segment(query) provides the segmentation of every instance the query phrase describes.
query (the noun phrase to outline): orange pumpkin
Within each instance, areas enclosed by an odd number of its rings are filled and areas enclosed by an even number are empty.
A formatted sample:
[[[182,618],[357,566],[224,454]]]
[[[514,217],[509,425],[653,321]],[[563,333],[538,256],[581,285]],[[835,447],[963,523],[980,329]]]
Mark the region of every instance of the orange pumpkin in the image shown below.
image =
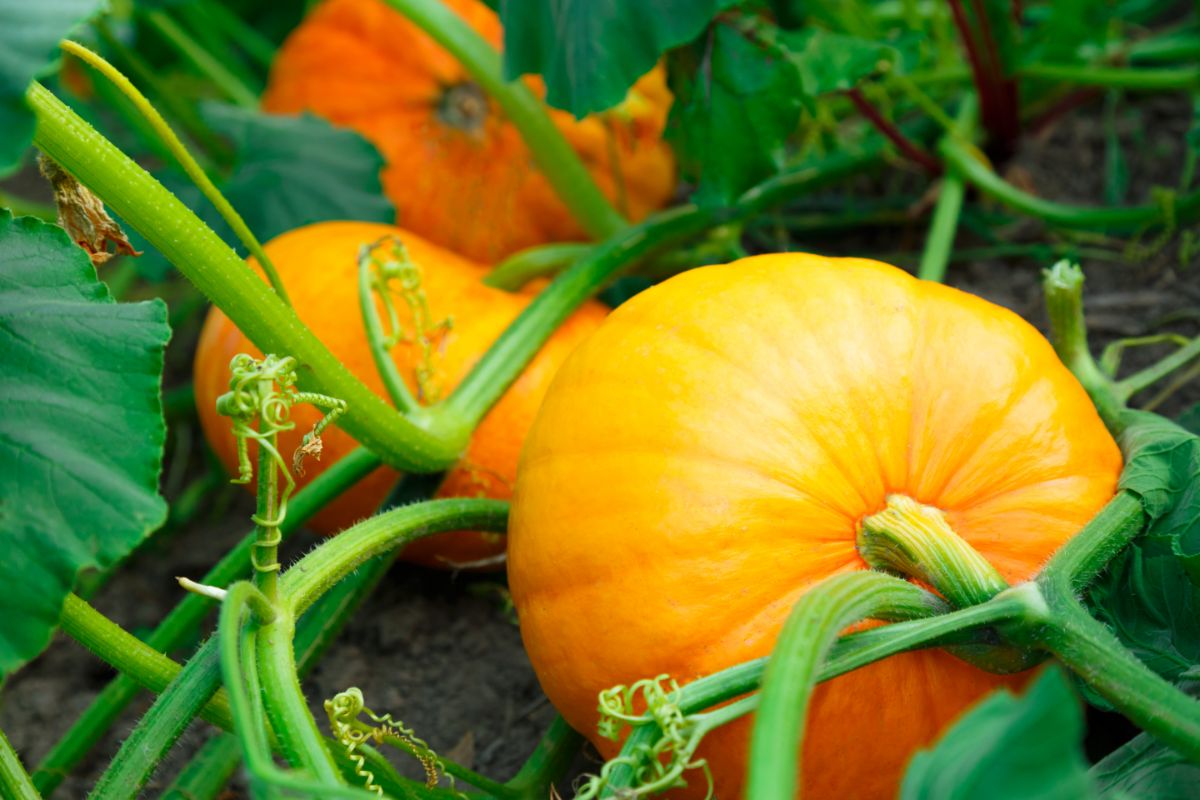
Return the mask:
[[[394,234],[404,242],[419,271],[432,322],[452,318],[452,327],[439,338],[431,382],[445,394],[455,386],[496,338],[529,302],[529,298],[492,289],[479,282],[485,269],[393,226],[351,222],[328,222],[289,231],[266,244],[265,249],[278,270],[299,317],[354,374],[380,396],[387,396],[369,351],[358,301],[358,254],[361,246]],[[466,496],[509,497],[522,441],[552,376],[569,351],[603,319],[606,310],[596,303],[583,307],[558,330],[480,424],[460,464],[451,470],[437,493],[439,497]],[[212,308],[203,328],[194,365],[197,408],[206,436],[226,468],[236,475],[236,447],[228,419],[215,413],[216,398],[228,389],[230,360],[238,353],[262,354],[219,309]],[[375,512],[399,477],[395,471],[382,466],[315,516],[310,527],[331,534]],[[491,533],[455,532],[415,542],[405,553],[406,559],[440,567],[477,561],[503,553],[503,539]],[[350,435],[332,427],[323,436],[324,452],[320,461],[307,460],[305,474],[296,478],[301,486],[357,446]],[[280,435],[279,450],[288,457],[321,414],[306,404],[293,408],[294,430]],[[415,393],[415,368],[423,362],[418,344],[401,342],[392,352],[394,361]],[[396,302],[402,328],[412,332],[412,313],[401,299]]]
[[[535,164],[518,131],[450,54],[382,0],[326,0],[289,36],[277,55],[263,100],[265,110],[276,113],[311,112],[360,133],[377,146],[388,162],[382,177],[386,193],[398,208],[398,224],[454,251],[488,263],[533,244],[587,238]],[[662,69],[655,69],[634,85],[623,105],[602,116],[578,121],[565,112],[550,109],[551,118],[580,156],[606,195],[635,221],[668,202],[675,186],[674,158],[661,138],[671,100]],[[491,44],[500,46],[502,34],[497,15],[477,0],[443,0]],[[529,86],[542,95],[540,83],[530,80]]]
[[[529,434],[520,465],[510,526],[509,577],[525,643],[544,690],[568,721],[611,758],[617,746],[595,736],[598,691],[665,673],[684,683],[769,652],[796,598],[829,575],[867,568],[854,548],[857,521],[884,508],[887,495],[898,493],[945,511],[951,525],[1012,583],[1026,579],[1113,496],[1121,462],[1118,450],[1082,389],[1035,328],[1001,307],[877,262],[786,253],[690,271],[647,291],[619,308],[561,367]],[[814,695],[802,759],[802,789],[806,798],[893,798],[906,761],[969,705],[1004,681],[937,650],[899,655],[823,684]],[[714,771],[717,797],[736,798],[741,792],[750,724],[745,718],[714,733],[700,749]]]

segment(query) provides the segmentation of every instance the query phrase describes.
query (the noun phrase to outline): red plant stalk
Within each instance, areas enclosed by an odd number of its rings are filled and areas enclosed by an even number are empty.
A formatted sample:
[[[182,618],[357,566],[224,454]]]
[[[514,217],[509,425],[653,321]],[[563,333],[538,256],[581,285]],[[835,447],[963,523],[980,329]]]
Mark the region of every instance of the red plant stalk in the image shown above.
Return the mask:
[[[860,89],[855,88],[848,91],[848,96],[859,111],[890,141],[908,158],[919,165],[933,176],[942,174],[943,167],[935,157],[908,138],[893,122],[885,117],[862,93]]]
[[[972,8],[978,20],[982,44],[977,40],[961,0],[949,0],[954,22],[962,39],[980,101],[980,108],[983,125],[989,136],[989,152],[995,158],[1002,161],[1013,154],[1020,129],[1019,121],[1018,88],[1016,80],[1005,75],[998,48],[990,28],[981,0],[972,0]]]

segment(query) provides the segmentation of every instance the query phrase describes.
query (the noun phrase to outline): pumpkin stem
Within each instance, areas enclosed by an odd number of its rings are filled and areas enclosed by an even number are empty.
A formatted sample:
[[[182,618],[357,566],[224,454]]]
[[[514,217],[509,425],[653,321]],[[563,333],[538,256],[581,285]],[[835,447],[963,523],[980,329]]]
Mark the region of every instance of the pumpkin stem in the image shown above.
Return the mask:
[[[481,86],[472,81],[463,81],[446,87],[438,102],[437,115],[440,120],[449,126],[469,134],[478,135],[482,133],[489,111],[489,104],[487,96]]]
[[[958,608],[984,603],[1008,587],[1007,582],[983,556],[953,530],[942,511],[934,507],[919,503],[904,495],[888,495],[886,508],[859,521],[856,544],[860,555],[873,568],[895,572],[927,582]]]

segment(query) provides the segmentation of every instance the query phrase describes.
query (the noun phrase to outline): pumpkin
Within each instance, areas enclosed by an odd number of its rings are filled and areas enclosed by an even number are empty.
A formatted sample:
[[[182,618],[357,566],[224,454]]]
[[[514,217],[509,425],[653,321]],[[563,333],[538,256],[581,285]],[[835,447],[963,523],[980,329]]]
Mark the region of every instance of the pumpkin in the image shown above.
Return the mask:
[[[388,236],[400,237],[419,270],[431,321],[452,320],[452,327],[437,337],[431,385],[445,395],[464,377],[480,356],[530,301],[526,296],[509,294],[480,284],[484,268],[393,226],[352,222],[325,222],[290,231],[264,245],[279,273],[299,317],[355,375],[380,396],[387,396],[369,351],[358,299],[358,256],[360,247]],[[603,319],[606,310],[598,304],[585,305],[558,330],[479,425],[461,462],[449,471],[437,494],[441,497],[466,496],[509,497],[522,441],[554,371],[573,347]],[[218,308],[212,308],[203,327],[194,364],[196,400],[201,424],[217,456],[232,474],[236,474],[236,445],[228,419],[216,414],[215,399],[229,388],[229,362],[242,351],[261,358],[260,352]],[[330,534],[376,512],[400,476],[393,470],[382,466],[317,514],[309,527]],[[475,532],[452,532],[413,543],[403,555],[408,560],[435,566],[455,566],[492,558],[505,550],[502,536]],[[323,434],[324,451],[319,461],[308,458],[297,481],[301,487],[358,445],[347,433],[332,427]],[[296,429],[280,434],[279,451],[288,459],[322,414],[310,406],[297,404],[291,413]],[[401,374],[416,393],[415,369],[424,363],[417,343],[403,341],[391,352]],[[406,303],[397,298],[396,306],[402,328],[412,332],[412,313]]]
[[[1122,459],[1084,391],[1037,331],[1013,313],[975,297],[874,261],[788,254],[760,256],[683,273],[623,304],[562,366],[530,431],[519,469],[510,525],[508,575],[525,645],[545,692],[566,719],[611,758],[618,746],[596,737],[598,691],[665,673],[683,683],[768,653],[796,599],[827,576],[867,568],[855,549],[856,525],[897,493],[944,511],[952,527],[1013,583],[1026,579],[1113,496]],[[802,758],[801,790],[807,798],[893,798],[907,760],[971,704],[1009,679],[991,675],[935,650],[896,656],[821,685],[814,695]],[[699,751],[712,767],[718,797],[737,798],[742,787],[751,721],[742,719],[713,733]]]
[[[263,100],[263,109],[275,113],[311,112],[362,134],[379,149],[388,163],[382,176],[384,190],[397,207],[398,223],[436,243],[487,264],[533,244],[587,238],[536,165],[516,128],[451,55],[383,0],[325,0],[289,35],[273,64]],[[604,193],[628,216],[637,220],[668,202],[676,185],[673,155],[661,138],[671,100],[662,69],[656,68],[637,82],[622,105],[604,115],[578,121],[565,112],[549,109],[550,117],[582,159]],[[496,14],[477,0],[443,0],[486,40],[498,48],[503,34]],[[540,95],[544,93],[540,83],[530,78],[527,83]]]

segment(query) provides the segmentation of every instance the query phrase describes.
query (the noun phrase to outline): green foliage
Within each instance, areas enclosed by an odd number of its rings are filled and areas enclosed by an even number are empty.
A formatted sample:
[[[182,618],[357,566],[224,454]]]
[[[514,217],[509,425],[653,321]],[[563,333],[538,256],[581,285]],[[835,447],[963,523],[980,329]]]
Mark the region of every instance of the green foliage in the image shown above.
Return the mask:
[[[529,72],[544,76],[549,104],[581,116],[618,105],[636,80],[651,69],[665,51],[693,41],[718,12],[737,4],[736,0],[580,0],[501,0],[500,6],[504,32],[505,73],[510,79]]]
[[[1200,586],[1200,437],[1161,416],[1147,412],[1129,411],[1124,418],[1127,422],[1119,441],[1126,463],[1119,485],[1137,494],[1144,504],[1150,522],[1146,533],[1148,537],[1166,539],[1193,579]]]
[[[29,83],[57,60],[58,42],[101,7],[101,0],[58,0],[49,3],[26,0],[0,0],[0,177],[11,173],[19,166],[33,136],[35,125],[33,116],[25,102],[24,96]]]
[[[732,201],[745,190],[780,170],[784,162],[785,145],[799,123],[802,103],[812,108],[818,96],[851,89],[899,56],[893,47],[814,28],[787,32],[752,16],[720,18],[701,39],[672,53],[670,61],[671,88],[676,97],[667,128],[685,175],[698,184],[693,200],[702,205],[718,205]]]
[[[1196,764],[1147,734],[1140,734],[1094,766],[1091,772],[1098,788],[1100,800],[1193,800],[1200,785],[1200,764]]]
[[[1048,670],[1019,698],[1004,688],[992,694],[946,731],[932,749],[919,752],[911,761],[900,791],[902,800],[1008,800],[1015,797],[1030,800],[1080,800],[1095,796],[1082,751],[1083,719],[1080,706],[1064,674],[1056,668]]]
[[[741,29],[718,22],[704,39],[673,54],[670,67],[671,87],[676,97],[667,127],[684,173],[698,184],[694,199],[701,204],[717,205],[728,202],[755,183],[777,171],[782,166],[785,142],[798,123],[800,112],[798,76],[794,70],[779,68],[788,62]]]
[[[214,176],[214,182],[259,239],[264,242],[288,230],[321,221],[350,220],[391,223],[396,219],[395,207],[383,194],[380,176],[384,161],[372,144],[353,131],[337,127],[308,113],[294,116],[273,115],[212,102],[201,109],[215,131],[229,139],[235,148],[234,163],[227,177]],[[236,247],[237,240],[218,213],[180,173],[170,172],[159,178],[225,240]],[[165,262],[145,260],[138,265],[143,274],[162,276],[166,269]],[[136,247],[145,250],[149,245],[143,238],[131,237]]]
[[[163,352],[170,334],[162,301],[118,305],[98,278],[88,256],[58,227],[0,212],[0,350],[5,354],[0,389],[5,412],[0,421],[0,542],[5,556],[0,561],[0,618],[0,674],[7,674],[46,646],[79,570],[88,567],[109,568],[166,519],[166,505],[157,490],[165,433],[160,394]]]

